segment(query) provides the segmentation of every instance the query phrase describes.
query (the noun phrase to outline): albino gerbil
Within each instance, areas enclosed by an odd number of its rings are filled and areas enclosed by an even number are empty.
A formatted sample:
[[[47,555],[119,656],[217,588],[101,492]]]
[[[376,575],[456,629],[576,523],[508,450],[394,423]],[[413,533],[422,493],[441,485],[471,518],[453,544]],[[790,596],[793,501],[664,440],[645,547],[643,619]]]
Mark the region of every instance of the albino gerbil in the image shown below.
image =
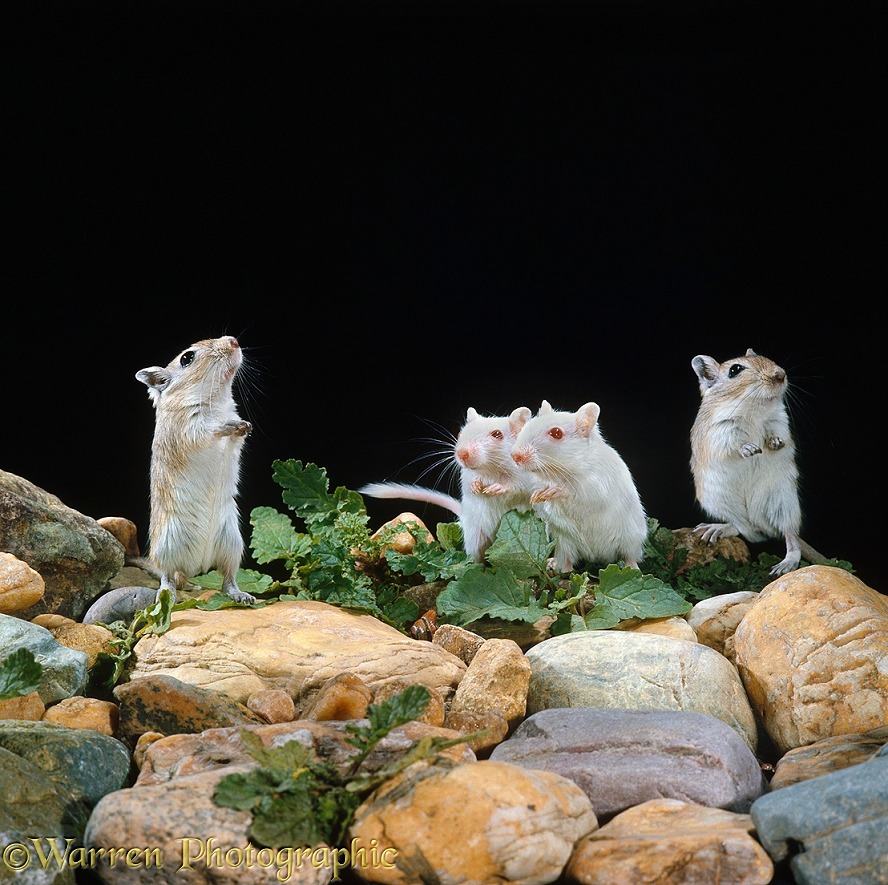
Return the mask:
[[[236,577],[244,549],[236,501],[242,447],[253,426],[239,417],[232,393],[232,382],[244,359],[237,339],[227,335],[216,339],[202,340],[190,345],[165,367],[153,366],[138,371],[135,377],[145,384],[156,412],[150,471],[150,509],[149,554],[160,569],[161,589],[171,589],[174,596],[189,578],[216,568],[223,575],[223,589],[235,602],[252,603],[256,598],[238,588]]]
[[[697,501],[708,516],[722,522],[698,524],[694,531],[708,542],[740,534],[752,543],[782,536],[786,544],[786,557],[771,569],[771,574],[782,575],[797,568],[802,554],[813,563],[826,560],[799,537],[802,516],[799,499],[795,448],[784,399],[788,384],[786,372],[773,361],[748,349],[745,355],[719,363],[710,356],[696,355],[690,363],[699,381],[701,401],[691,432],[691,465]]]
[[[495,536],[502,517],[509,509],[527,510],[530,506],[530,484],[533,478],[518,467],[509,454],[519,432],[532,413],[527,407],[516,408],[508,417],[482,416],[473,408],[469,406],[465,422],[458,435],[453,450],[454,464],[460,471],[461,500],[442,492],[416,485],[392,483],[372,483],[357,490],[361,493],[380,498],[394,498],[423,501],[443,507],[456,514],[463,533],[464,545],[468,554],[480,562]]]
[[[570,572],[578,560],[612,563],[622,559],[626,566],[637,568],[642,556],[647,533],[646,515],[629,469],[618,453],[604,439],[598,426],[599,406],[591,401],[574,413],[554,410],[545,399],[538,413],[524,425],[512,450],[512,457],[518,465],[534,474],[538,482],[529,500],[546,525],[551,539],[555,541],[555,567],[561,572]]]

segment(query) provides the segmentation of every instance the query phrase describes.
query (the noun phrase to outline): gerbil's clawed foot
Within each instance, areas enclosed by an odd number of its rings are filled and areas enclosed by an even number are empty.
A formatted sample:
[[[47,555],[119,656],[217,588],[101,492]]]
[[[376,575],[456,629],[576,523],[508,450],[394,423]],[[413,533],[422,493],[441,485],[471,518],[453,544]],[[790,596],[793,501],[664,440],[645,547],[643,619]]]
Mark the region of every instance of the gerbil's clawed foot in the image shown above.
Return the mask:
[[[241,420],[236,422],[228,422],[222,425],[215,432],[217,436],[231,436],[246,437],[250,435],[252,431],[252,425],[250,422]]]
[[[559,564],[558,560],[554,557],[548,557],[546,565],[548,573],[557,574],[570,573],[573,567],[571,562],[567,560]]]
[[[708,543],[713,544],[723,537],[730,537],[738,535],[738,530],[729,524],[710,524],[700,523],[692,531]]]
[[[762,453],[762,449],[754,443],[747,443],[741,447],[739,451],[740,455],[745,458]]]
[[[782,438],[778,437],[772,437],[766,441],[766,444],[769,449],[773,451],[779,450],[785,446],[785,442]]]
[[[788,573],[798,568],[800,557],[799,555],[789,555],[770,569],[769,574],[776,576],[780,576]]]
[[[562,488],[555,486],[544,486],[533,491],[530,498],[531,504],[536,504],[550,500],[564,497],[568,494]]]
[[[239,604],[250,605],[256,602],[256,598],[252,595],[244,591],[240,590],[236,584],[232,583],[223,586],[223,591],[234,601]]]

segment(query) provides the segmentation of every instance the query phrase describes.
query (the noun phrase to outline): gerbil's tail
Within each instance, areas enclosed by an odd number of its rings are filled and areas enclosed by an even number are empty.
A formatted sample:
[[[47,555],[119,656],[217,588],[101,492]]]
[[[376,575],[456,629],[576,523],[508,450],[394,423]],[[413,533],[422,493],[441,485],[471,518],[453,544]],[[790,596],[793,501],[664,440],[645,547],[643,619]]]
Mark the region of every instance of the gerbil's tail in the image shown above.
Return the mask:
[[[394,483],[372,483],[363,486],[357,490],[360,494],[378,498],[417,500],[433,504],[448,510],[459,516],[461,511],[461,504],[457,499],[445,493],[417,485]]]
[[[802,557],[806,560],[814,564],[820,564],[826,562],[829,558],[820,553],[809,545],[804,540],[800,539],[799,544]]]

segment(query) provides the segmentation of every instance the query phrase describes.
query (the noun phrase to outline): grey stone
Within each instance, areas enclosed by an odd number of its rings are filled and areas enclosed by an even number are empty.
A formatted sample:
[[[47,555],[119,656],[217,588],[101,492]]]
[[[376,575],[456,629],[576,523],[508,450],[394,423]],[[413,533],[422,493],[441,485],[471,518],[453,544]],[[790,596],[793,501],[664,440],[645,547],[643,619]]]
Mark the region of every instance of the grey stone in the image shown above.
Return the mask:
[[[45,593],[41,600],[18,614],[27,620],[45,612],[59,614],[78,620],[92,600],[104,589],[108,581],[124,566],[124,547],[95,520],[65,505],[60,499],[16,475],[0,470],[0,549],[13,554],[39,573],[45,582]]]
[[[58,643],[46,628],[17,617],[0,614],[0,647],[3,651],[3,657],[21,648],[29,649],[43,668],[43,673],[38,691],[41,699],[45,705],[82,693],[87,683],[87,656],[84,652],[68,648]]]
[[[791,856],[790,866],[798,885],[823,885],[840,882],[844,885],[883,885],[888,882],[888,756],[877,756],[872,760],[838,771],[793,784],[762,796],[753,803],[750,812],[760,842],[774,860],[779,861]],[[791,857],[796,846],[801,850]]]
[[[144,586],[126,586],[110,590],[102,595],[91,605],[82,618],[82,622],[86,624],[104,623],[109,624],[115,621],[121,621],[129,623],[137,612],[154,603],[157,593],[156,589]]]
[[[569,708],[543,710],[525,719],[509,739],[496,747],[490,757],[494,760],[551,771],[574,780],[587,794],[600,821],[650,799],[671,798],[746,814],[753,803],[767,788],[757,759],[739,734],[724,722],[706,713]]]
[[[79,801],[90,807],[96,804],[103,796],[124,786],[129,778],[131,770],[131,755],[126,746],[119,740],[89,729],[74,729],[48,722],[15,720],[0,720],[0,748],[21,758],[40,769]]]

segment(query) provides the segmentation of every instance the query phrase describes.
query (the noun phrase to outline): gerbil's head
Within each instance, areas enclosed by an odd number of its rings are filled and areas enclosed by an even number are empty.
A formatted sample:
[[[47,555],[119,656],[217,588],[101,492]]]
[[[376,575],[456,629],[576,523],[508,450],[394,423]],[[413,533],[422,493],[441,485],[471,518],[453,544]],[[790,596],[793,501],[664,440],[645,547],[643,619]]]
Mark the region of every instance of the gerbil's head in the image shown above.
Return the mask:
[[[232,380],[243,361],[243,355],[237,339],[232,336],[224,336],[219,338],[202,340],[194,343],[180,353],[165,367],[153,366],[139,370],[134,376],[147,386],[150,399],[156,408],[160,402],[175,399],[183,405],[204,407],[211,406],[222,390],[230,393]]]
[[[745,355],[719,363],[710,356],[696,355],[690,363],[698,379],[702,397],[718,399],[750,398],[762,401],[769,401],[783,397],[787,386],[787,378],[785,370],[768,358],[757,354],[750,347]]]
[[[530,418],[531,410],[526,407],[518,407],[507,417],[483,417],[472,407],[468,407],[466,420],[458,435],[454,449],[455,459],[461,467],[477,470],[497,468],[501,471],[514,469],[510,456],[510,451],[521,429]]]
[[[554,477],[564,474],[564,469],[574,455],[580,453],[599,432],[597,425],[600,409],[596,403],[590,401],[573,413],[554,410],[548,402],[544,400],[536,416],[526,423],[519,434],[511,454],[516,464],[541,475]]]

